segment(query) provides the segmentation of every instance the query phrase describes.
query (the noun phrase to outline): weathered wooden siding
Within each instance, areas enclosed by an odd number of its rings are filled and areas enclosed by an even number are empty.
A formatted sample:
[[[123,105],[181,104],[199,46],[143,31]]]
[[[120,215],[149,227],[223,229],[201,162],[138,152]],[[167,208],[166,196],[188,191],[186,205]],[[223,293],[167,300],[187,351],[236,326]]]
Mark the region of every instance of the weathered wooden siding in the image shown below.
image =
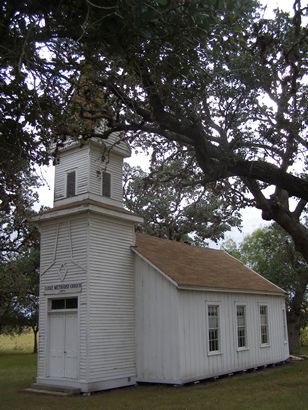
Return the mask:
[[[251,295],[224,293],[189,291],[179,291],[180,301],[179,305],[181,364],[181,377],[183,381],[214,376],[286,360],[289,356],[288,345],[284,340],[283,329],[282,311],[285,306],[284,298],[277,296]],[[220,303],[221,354],[208,355],[208,331],[207,324],[206,303]],[[246,320],[248,345],[246,350],[237,350],[236,303],[246,304]],[[270,344],[266,347],[261,347],[260,334],[260,325],[259,308],[260,304],[268,305],[269,336]]]
[[[41,232],[41,246],[40,287],[39,334],[38,371],[38,378],[44,378],[48,377],[48,299],[60,296],[58,291],[50,292],[46,291],[46,286],[82,283],[82,291],[77,293],[73,290],[65,290],[61,296],[68,297],[71,295],[75,295],[79,297],[79,326],[80,340],[79,351],[80,365],[78,371],[79,375],[78,379],[84,379],[87,371],[86,353],[87,317],[87,275],[86,277],[87,263],[88,223],[87,218],[77,217],[66,217],[68,218],[42,223],[40,228]],[[63,281],[61,279],[58,272],[62,263],[65,263],[67,267],[67,273]]]
[[[134,228],[132,224],[108,217],[91,215],[90,220],[89,253],[89,278],[88,299],[89,303],[88,318],[88,362],[89,368],[88,379],[89,383],[95,383],[125,378],[129,381],[136,376],[135,365],[136,356],[135,345],[135,317],[134,294],[133,256],[130,248],[134,243]]]
[[[66,172],[76,170],[77,174],[76,195],[79,195],[88,192],[89,170],[89,145],[74,148],[62,153],[59,164],[55,165],[55,183],[54,200],[57,201],[66,198]]]
[[[137,348],[137,380],[147,382],[157,382],[176,383],[179,379],[180,364],[178,315],[178,297],[176,289],[170,282],[137,255],[135,257],[136,293],[136,326]]]

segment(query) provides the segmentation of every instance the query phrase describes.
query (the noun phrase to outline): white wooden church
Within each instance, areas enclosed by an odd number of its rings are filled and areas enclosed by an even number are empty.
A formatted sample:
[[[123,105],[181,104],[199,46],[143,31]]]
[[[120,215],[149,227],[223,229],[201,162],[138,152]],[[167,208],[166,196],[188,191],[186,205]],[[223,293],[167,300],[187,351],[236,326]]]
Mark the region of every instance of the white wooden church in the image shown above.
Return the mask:
[[[286,360],[289,356],[284,291],[220,250],[196,247],[135,233],[134,225],[143,221],[123,208],[122,199],[122,171],[123,159],[131,154],[125,142],[114,144],[115,136],[109,141],[92,141],[82,146],[75,142],[61,150],[55,170],[54,207],[37,218],[41,234],[39,346],[37,384],[78,388],[82,393],[131,385],[140,382],[180,384]]]

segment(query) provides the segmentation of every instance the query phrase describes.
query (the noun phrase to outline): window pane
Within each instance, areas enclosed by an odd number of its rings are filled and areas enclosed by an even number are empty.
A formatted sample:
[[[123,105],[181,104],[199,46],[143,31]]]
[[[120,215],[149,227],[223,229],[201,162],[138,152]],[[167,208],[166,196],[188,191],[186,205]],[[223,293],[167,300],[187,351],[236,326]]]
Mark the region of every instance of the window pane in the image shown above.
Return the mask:
[[[238,348],[245,347],[246,347],[246,314],[245,305],[238,305],[237,308],[237,330],[238,344]]]
[[[260,327],[261,335],[261,344],[267,344],[269,343],[268,326],[268,315],[267,306],[265,305],[261,305],[260,308],[260,317],[261,329]]]
[[[66,301],[66,309],[77,309],[78,307],[78,298],[76,297],[74,298],[67,298]]]
[[[284,341],[287,341],[288,336],[287,335],[287,326],[286,322],[285,309],[282,310],[283,318],[283,329],[284,337]]]
[[[112,196],[111,195],[111,174],[106,172],[103,172],[102,189],[102,195],[108,197]]]
[[[208,308],[208,326],[209,346],[209,350],[210,352],[219,351],[219,306],[217,305],[209,305]]]
[[[52,310],[63,309],[65,308],[65,299],[53,299],[51,302],[51,308]]]
[[[51,300],[51,308],[52,310],[67,309],[77,309],[78,307],[78,298],[76,297],[72,298],[55,299]]]
[[[218,317],[209,317],[209,328],[217,328],[218,326]]]
[[[263,305],[261,305],[260,308],[260,315],[263,316],[267,314],[267,306]]]
[[[76,175],[75,171],[74,171],[67,173],[67,197],[70,197],[75,196],[76,188]]]

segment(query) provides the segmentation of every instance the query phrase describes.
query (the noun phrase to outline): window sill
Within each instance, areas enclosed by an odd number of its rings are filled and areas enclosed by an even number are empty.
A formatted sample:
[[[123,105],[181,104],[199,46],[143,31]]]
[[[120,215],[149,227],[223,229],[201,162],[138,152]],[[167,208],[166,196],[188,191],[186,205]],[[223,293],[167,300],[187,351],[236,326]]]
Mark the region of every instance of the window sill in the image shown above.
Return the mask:
[[[210,356],[215,356],[222,355],[222,352],[220,351],[214,351],[212,352],[208,352],[207,355]]]
[[[260,347],[263,348],[268,348],[272,346],[268,343],[266,344],[261,344]]]
[[[247,347],[243,347],[235,349],[237,350],[237,352],[247,351],[250,349]]]
[[[73,308],[61,309],[48,309],[48,313],[50,314],[57,313],[66,313],[77,312],[78,310],[78,306],[77,308]]]

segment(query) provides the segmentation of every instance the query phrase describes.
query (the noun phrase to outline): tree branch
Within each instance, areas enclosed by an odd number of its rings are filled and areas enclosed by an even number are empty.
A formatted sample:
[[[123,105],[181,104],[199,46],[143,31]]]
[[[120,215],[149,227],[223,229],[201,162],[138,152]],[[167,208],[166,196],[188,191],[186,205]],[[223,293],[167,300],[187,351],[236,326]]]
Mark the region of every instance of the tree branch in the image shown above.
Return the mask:
[[[293,217],[297,220],[299,220],[300,217],[306,206],[308,201],[301,199],[298,203],[295,209],[292,213]]]

